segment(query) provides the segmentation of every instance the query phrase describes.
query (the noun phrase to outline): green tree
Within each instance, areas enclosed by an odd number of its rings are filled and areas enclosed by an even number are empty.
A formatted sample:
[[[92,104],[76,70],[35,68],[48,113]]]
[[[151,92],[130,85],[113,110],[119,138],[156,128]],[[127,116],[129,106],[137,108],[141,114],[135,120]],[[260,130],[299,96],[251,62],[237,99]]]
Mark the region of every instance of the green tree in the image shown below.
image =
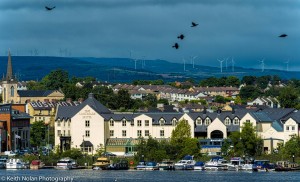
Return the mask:
[[[35,121],[32,125],[31,123],[30,132],[30,142],[32,146],[39,147],[43,145],[45,145],[46,133],[46,127],[44,123],[44,121]]]
[[[198,142],[199,141],[195,142],[197,139],[196,140],[192,140],[191,135],[191,126],[189,125],[187,120],[180,120],[173,131],[172,130],[171,139],[171,145],[172,145],[177,149],[176,156],[177,158],[181,158],[186,155],[190,155],[199,156],[200,148],[199,144],[198,146]],[[188,149],[187,147],[188,145]]]
[[[46,75],[41,81],[41,84],[44,85],[45,88],[51,90],[56,90],[60,88],[63,88],[65,84],[67,84],[69,81],[68,72],[61,69],[59,69],[57,70],[51,71],[50,74]]]
[[[133,100],[134,99],[131,99],[130,95],[128,91],[129,90],[120,89],[122,90],[119,90],[116,96],[115,100],[117,104],[117,109],[123,108],[126,109],[130,109],[132,108],[134,103]]]
[[[254,99],[255,98],[259,96],[260,94],[259,88],[258,90],[255,86],[249,85],[245,85],[247,86],[242,87],[240,91],[239,96],[244,100]]]
[[[293,156],[291,155],[299,156],[300,154],[300,137],[295,135],[293,135],[290,140],[286,142],[283,148],[284,148],[284,152],[286,155],[287,156]]]
[[[278,99],[279,103],[280,103],[281,107],[288,108],[293,108],[298,104],[299,100],[299,94],[297,90],[293,87],[289,86],[281,89]]]
[[[257,78],[254,76],[244,76],[241,81],[243,84],[250,85],[254,85],[256,81]]]
[[[231,86],[238,87],[240,84],[240,80],[235,76],[229,76],[228,78],[227,76],[226,82],[226,86]]]
[[[253,127],[252,123],[247,123],[247,122],[242,126],[242,130],[240,134],[241,141],[243,145],[244,151],[244,155],[249,156],[251,156],[260,155],[262,148],[259,147],[261,147],[262,139],[256,136],[256,132],[254,127]]]
[[[153,94],[148,94],[145,98],[144,100],[146,105],[149,107],[156,107],[157,105],[157,97]]]

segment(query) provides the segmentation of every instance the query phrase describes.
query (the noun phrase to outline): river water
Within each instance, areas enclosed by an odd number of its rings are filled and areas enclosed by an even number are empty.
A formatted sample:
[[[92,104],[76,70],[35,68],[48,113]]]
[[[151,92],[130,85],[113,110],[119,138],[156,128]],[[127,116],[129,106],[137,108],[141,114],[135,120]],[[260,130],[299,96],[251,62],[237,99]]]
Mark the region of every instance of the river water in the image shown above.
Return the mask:
[[[249,181],[253,182],[260,181],[273,181],[277,182],[290,181],[300,181],[300,172],[246,172],[224,171],[136,171],[132,170],[124,171],[97,171],[85,169],[81,170],[58,170],[52,169],[30,170],[7,170],[3,169],[5,170],[0,170],[0,182],[5,181],[31,181],[66,182],[157,182],[189,182],[212,181],[216,182],[221,181],[231,181],[229,182],[238,181]]]

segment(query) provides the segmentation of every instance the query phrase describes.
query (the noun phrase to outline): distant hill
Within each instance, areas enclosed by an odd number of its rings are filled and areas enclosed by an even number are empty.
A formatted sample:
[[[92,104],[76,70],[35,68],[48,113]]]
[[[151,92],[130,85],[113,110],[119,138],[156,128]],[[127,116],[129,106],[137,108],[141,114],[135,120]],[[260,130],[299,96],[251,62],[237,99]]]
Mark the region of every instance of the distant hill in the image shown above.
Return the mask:
[[[186,64],[185,69],[183,64],[169,62],[164,60],[146,60],[143,62],[139,60],[135,64],[134,60],[126,58],[86,58],[55,57],[35,56],[12,56],[13,71],[20,80],[41,80],[45,75],[49,74],[52,70],[61,69],[68,71],[70,77],[74,76],[79,77],[93,76],[99,80],[113,82],[130,82],[133,80],[151,80],[162,79],[166,81],[185,80],[188,78],[192,78],[197,81],[212,76],[218,77],[234,75],[240,78],[246,75],[260,76],[265,75],[277,75],[284,79],[296,78],[300,80],[300,72],[289,72],[278,70],[271,70],[267,69],[262,72],[258,69],[235,67],[235,73],[230,69],[223,68],[223,72],[220,74],[220,68],[206,66],[196,65]],[[6,74],[7,61],[7,57],[0,56],[0,74]]]

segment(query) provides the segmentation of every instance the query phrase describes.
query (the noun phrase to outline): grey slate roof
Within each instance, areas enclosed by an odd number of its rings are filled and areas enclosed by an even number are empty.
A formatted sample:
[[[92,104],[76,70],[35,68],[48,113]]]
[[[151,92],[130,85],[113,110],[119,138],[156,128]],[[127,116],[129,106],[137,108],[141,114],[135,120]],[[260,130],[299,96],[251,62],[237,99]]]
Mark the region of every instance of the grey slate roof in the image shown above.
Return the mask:
[[[49,95],[55,91],[56,90],[21,90],[17,91],[17,92],[20,97],[44,97]]]
[[[265,108],[267,109],[263,109],[263,113],[264,111],[271,119],[275,120],[279,120],[287,116],[295,111],[295,109],[293,108]]]
[[[87,99],[79,105],[77,106],[59,106],[58,109],[56,117],[56,119],[67,119],[71,118],[86,106],[88,105],[96,111],[99,115],[106,114],[111,114],[112,112],[98,101],[95,99],[92,93],[90,93]]]
[[[262,122],[270,122],[274,121],[264,112],[262,111],[260,112],[250,112],[250,115],[256,119],[257,121]]]
[[[283,118],[282,119],[284,122],[290,118],[291,118],[297,122],[299,125],[300,123],[300,112],[298,111],[294,111],[294,112]]]

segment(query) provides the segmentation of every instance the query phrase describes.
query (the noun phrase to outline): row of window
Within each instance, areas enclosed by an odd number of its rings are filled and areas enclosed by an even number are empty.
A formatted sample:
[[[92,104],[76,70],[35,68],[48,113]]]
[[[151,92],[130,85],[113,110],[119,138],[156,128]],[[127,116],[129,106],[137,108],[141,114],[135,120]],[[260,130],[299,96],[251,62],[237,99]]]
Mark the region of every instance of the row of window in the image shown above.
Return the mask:
[[[63,123],[63,127],[64,125],[65,127],[67,122],[67,126],[70,127],[70,121],[65,122],[58,120],[57,122],[57,126],[61,126],[61,123]]]
[[[166,121],[162,118],[159,121],[160,125],[162,126],[164,125]],[[149,120],[145,120],[144,122],[144,126],[148,126],[150,125],[150,121]],[[177,119],[174,118],[172,121],[172,125],[175,126],[177,123]],[[142,124],[142,120],[137,120],[137,126],[142,126],[143,122]],[[114,122],[115,122],[114,120],[110,120],[109,122],[109,126],[114,126]],[[122,120],[122,126],[127,126],[127,122],[126,120]],[[131,126],[135,125],[134,124],[134,121],[131,121]]]
[[[289,131],[295,131],[295,126],[286,126],[286,130]]]
[[[142,137],[143,135],[142,130],[137,130],[137,137]],[[150,134],[149,130],[144,130],[144,135],[145,137],[149,137],[150,135]],[[127,136],[127,132],[126,130],[122,130],[122,137],[126,137]],[[114,130],[110,130],[109,133],[110,133],[110,137],[114,137]],[[160,136],[163,137],[165,136],[164,130],[160,130]]]
[[[206,118],[204,121],[204,125],[210,125],[212,121],[211,120],[210,118]],[[202,119],[201,118],[197,118],[196,121],[196,125],[202,125],[203,123]],[[231,119],[227,118],[226,118],[224,122],[225,125],[231,125]],[[239,120],[238,118],[234,118],[233,120],[233,124],[235,125],[239,125]]]

